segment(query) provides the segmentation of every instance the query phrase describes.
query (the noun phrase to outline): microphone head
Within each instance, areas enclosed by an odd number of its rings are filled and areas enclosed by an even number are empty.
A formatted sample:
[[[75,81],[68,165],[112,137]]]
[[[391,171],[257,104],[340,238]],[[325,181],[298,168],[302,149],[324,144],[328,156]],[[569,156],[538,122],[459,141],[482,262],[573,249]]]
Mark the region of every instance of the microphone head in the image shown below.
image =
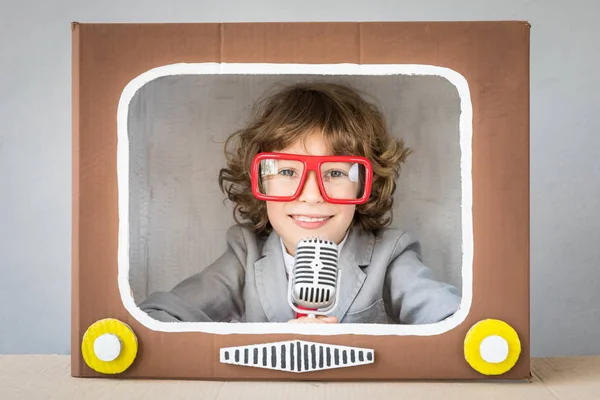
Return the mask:
[[[292,277],[293,281],[292,290],[292,296],[295,303],[300,306],[312,309],[320,309],[330,307],[335,303],[338,280],[338,247],[336,243],[322,238],[313,237],[301,240],[298,244],[296,248]]]

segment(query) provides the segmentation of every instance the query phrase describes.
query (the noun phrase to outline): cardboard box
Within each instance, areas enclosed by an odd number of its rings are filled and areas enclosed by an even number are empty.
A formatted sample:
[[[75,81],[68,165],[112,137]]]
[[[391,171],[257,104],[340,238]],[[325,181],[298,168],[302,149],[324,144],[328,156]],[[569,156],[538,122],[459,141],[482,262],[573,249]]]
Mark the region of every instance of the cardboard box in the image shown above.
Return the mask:
[[[73,24],[73,222],[72,375],[79,377],[115,376],[123,378],[318,380],[462,379],[529,379],[529,24],[522,22],[389,23],[139,24]],[[418,326],[372,326],[344,324],[324,329],[309,325],[204,323],[184,327],[152,322],[135,308],[129,282],[129,178],[120,168],[130,162],[126,129],[129,103],[143,85],[162,76],[198,73],[220,75],[226,74],[421,75],[442,76],[455,85],[460,96],[460,112],[463,231],[462,278],[463,302],[458,313],[441,323]],[[498,361],[484,362],[478,352],[485,336],[503,337],[515,366]],[[98,352],[89,336],[113,332],[106,345],[118,336],[121,352],[114,361],[88,361]],[[229,364],[245,357],[266,359],[260,368]],[[330,350],[338,368],[317,370]],[[297,348],[298,369],[311,372],[290,373],[290,353]],[[258,345],[255,356],[254,347],[236,349],[231,347]]]

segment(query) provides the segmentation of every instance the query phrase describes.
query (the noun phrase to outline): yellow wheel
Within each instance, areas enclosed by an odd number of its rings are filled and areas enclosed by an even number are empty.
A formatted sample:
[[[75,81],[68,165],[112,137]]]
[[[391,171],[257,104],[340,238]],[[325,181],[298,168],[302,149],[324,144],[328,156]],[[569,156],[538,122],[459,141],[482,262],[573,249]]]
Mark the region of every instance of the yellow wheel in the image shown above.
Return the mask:
[[[470,364],[472,368],[484,375],[500,375],[509,371],[516,363],[520,355],[521,349],[521,345],[518,335],[514,329],[504,321],[493,319],[486,319],[475,324],[468,332],[464,341],[464,352],[466,361]]]
[[[105,374],[116,374],[124,372],[133,362],[137,354],[138,346],[137,338],[131,328],[126,324],[116,319],[108,318],[96,322],[88,328],[83,337],[81,349],[84,360],[88,366],[97,372]]]

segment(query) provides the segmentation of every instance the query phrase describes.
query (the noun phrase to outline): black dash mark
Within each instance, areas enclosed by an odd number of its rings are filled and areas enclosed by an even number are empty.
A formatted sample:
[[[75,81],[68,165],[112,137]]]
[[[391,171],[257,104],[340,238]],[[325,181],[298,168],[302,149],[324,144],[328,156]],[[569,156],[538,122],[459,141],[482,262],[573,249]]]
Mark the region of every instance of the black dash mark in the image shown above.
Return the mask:
[[[254,356],[253,359],[253,363],[254,365],[258,364],[258,355],[259,351],[258,348],[254,348],[253,355]]]
[[[295,367],[294,356],[294,343],[291,343],[290,346],[290,363],[291,371],[294,371]]]
[[[271,348],[271,364],[272,368],[275,368],[277,364],[276,349],[276,348],[277,347],[273,346]]]
[[[236,349],[235,352],[235,362],[239,362],[240,355],[239,353],[239,349]]]
[[[347,352],[348,351],[344,350],[342,352],[342,361],[344,365],[347,364]]]
[[[230,352],[226,351],[225,350],[224,355],[225,360],[229,360],[229,353]]]
[[[265,347],[263,347],[262,356],[262,364],[263,366],[267,366],[267,348]]]
[[[324,359],[323,350],[323,346],[319,346],[319,368],[323,368]]]
[[[358,354],[358,358],[359,362],[363,362],[364,360],[364,355],[363,351],[359,351]]]
[[[304,369],[307,370],[309,369],[309,359],[308,354],[309,350],[308,345],[305,344],[304,347],[304,352],[303,356],[304,362]]]
[[[337,277],[336,273],[331,271],[322,270],[320,271],[319,272],[319,277],[324,277],[331,278],[335,279]]]
[[[339,349],[335,348],[337,349],[334,349],[334,363],[335,365],[339,365]]]
[[[327,365],[328,367],[331,366],[331,350],[328,346],[326,349]]]
[[[301,345],[300,342],[297,342],[297,368],[298,372],[300,372],[302,367]]]
[[[286,368],[286,347],[285,345],[281,345],[281,368],[284,369]]]
[[[316,345],[313,344],[311,347],[311,354],[312,368],[313,370],[316,369]]]
[[[368,361],[372,361],[373,357],[372,352],[367,352],[367,359]]]
[[[321,254],[320,260],[323,265],[329,266],[335,268],[337,265],[337,259],[333,257],[328,257],[323,254],[322,256]]]
[[[246,348],[244,350],[244,364],[248,364],[249,356],[249,350],[250,349]]]
[[[336,285],[336,284],[335,280],[331,278],[327,278],[319,277],[318,280],[318,284],[323,285],[325,285],[331,287],[335,287]],[[330,290],[329,288],[325,288],[325,289]]]
[[[319,281],[324,281],[322,282],[336,284],[336,277],[334,276],[330,276],[323,274],[321,274],[317,277]]]
[[[350,357],[351,363],[354,363],[355,361],[355,351],[356,350],[352,349],[350,351]]]
[[[306,251],[307,250],[315,250],[316,248],[316,246],[305,246],[307,245],[303,246],[302,247],[298,252],[298,254],[302,254],[304,253],[314,255],[314,252]]]

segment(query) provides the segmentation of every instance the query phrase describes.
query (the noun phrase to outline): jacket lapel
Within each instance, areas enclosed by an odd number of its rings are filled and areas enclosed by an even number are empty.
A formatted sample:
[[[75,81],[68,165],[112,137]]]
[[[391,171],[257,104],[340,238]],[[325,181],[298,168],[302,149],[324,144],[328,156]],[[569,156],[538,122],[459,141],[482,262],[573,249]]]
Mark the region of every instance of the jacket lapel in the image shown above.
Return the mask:
[[[264,244],[262,253],[263,257],[254,263],[255,279],[259,297],[264,311],[269,322],[285,322],[295,318],[295,313],[288,304],[287,297],[287,290],[288,284],[279,236],[273,230]]]
[[[341,271],[340,279],[338,285],[338,289],[340,292],[339,302],[332,315],[336,316],[340,322],[357,296],[366,278],[366,274],[362,271],[361,266],[369,265],[374,244],[374,236],[371,232],[366,232],[353,225],[339,257],[339,263],[338,267]]]

